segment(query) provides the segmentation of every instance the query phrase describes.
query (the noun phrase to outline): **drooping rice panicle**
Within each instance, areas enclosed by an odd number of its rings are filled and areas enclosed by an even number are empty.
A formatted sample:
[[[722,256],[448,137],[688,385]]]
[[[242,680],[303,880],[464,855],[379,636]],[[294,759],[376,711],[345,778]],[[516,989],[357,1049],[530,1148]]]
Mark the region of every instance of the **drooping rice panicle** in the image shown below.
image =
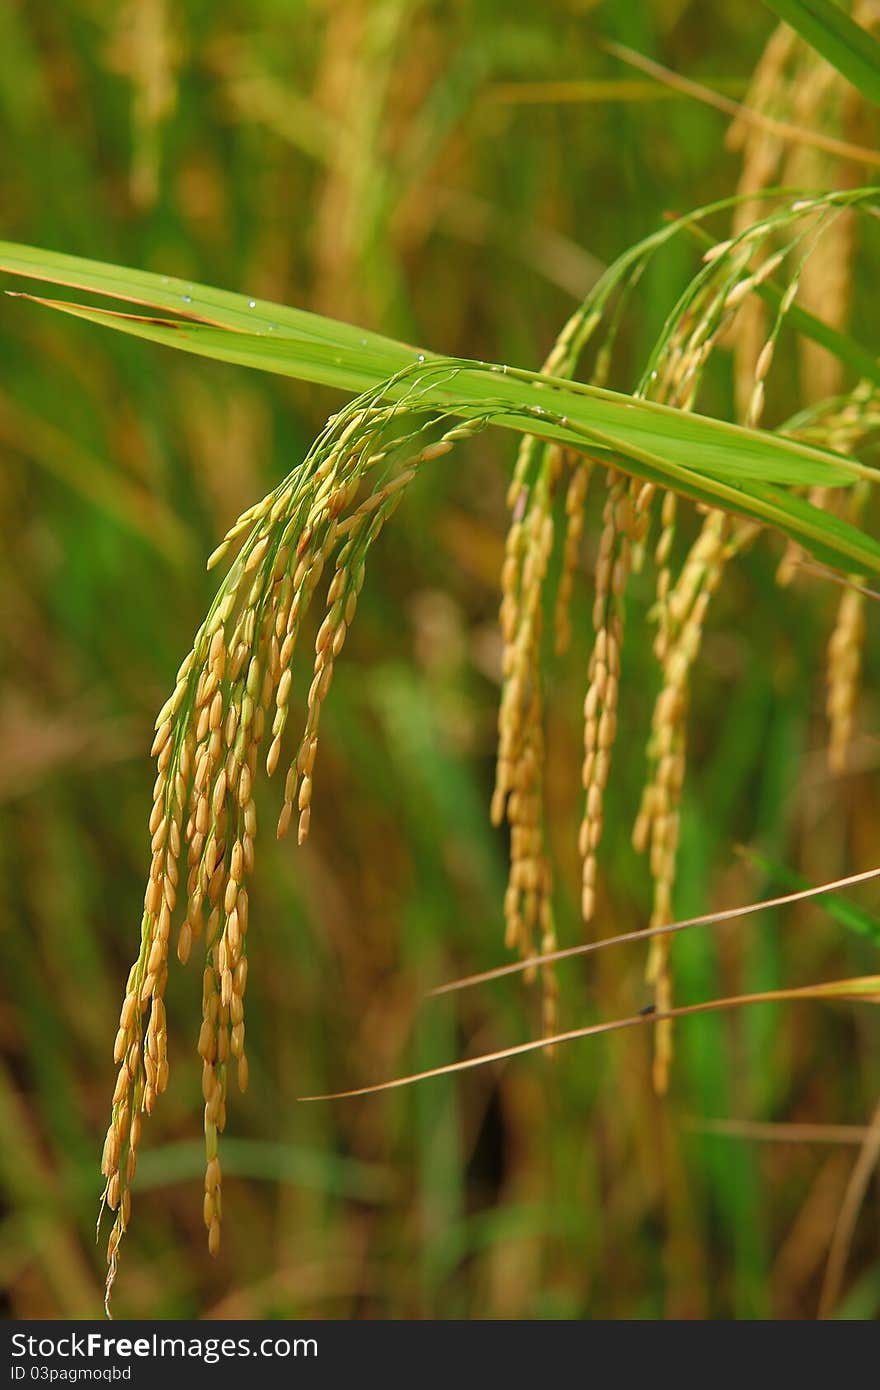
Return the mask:
[[[603,829],[603,808],[616,732],[624,620],[623,598],[631,568],[631,545],[644,538],[654,488],[609,472],[595,569],[593,615],[594,640],[588,666],[588,685],[584,703],[584,753],[582,772],[584,803],[578,843],[582,866],[581,913],[585,923],[592,919],[596,902],[597,852]]]
[[[195,943],[204,938],[201,1023],[197,1048],[201,1058],[206,1164],[203,1206],[210,1253],[219,1252],[222,1214],[222,1177],[217,1138],[225,1127],[230,1068],[242,1091],[249,1085],[243,1008],[248,970],[249,903],[246,883],[254,867],[258,756],[272,718],[267,770],[277,767],[291,693],[291,663],[299,631],[329,557],[338,551],[325,617],[316,637],[314,673],[299,750],[288,777],[281,831],[297,800],[300,842],[307,836],[319,716],[362,586],[366,551],[398,504],[420,463],[439,457],[481,427],[481,421],[449,423],[438,439],[430,437],[446,422],[418,404],[417,373],[411,400],[389,401],[385,387],[332,418],[303,463],[231,528],[227,546],[248,533],[178,674],[174,691],[157,718],[152,753],[158,765],[150,825],[152,861],[145,896],[139,955],[130,972],[114,1047],[118,1071],[102,1159],[105,1204],[115,1213],[108,1245],[107,1306],[116,1274],[121,1240],[128,1225],[142,1122],[168,1084],[167,1031],[164,1004],[169,939],[178,897],[182,851],[186,846],[186,889],[177,941],[177,956],[185,965]]]
[[[785,23],[773,33],[756,68],[744,105],[751,112],[790,120],[794,127],[847,137],[862,124],[867,103],[862,95]],[[771,185],[809,190],[847,187],[857,183],[862,171],[854,158],[804,142],[786,141],[776,132],[742,118],[734,121],[728,133],[728,145],[741,153],[742,167],[739,183],[741,201],[733,216],[736,232],[749,227],[760,217],[760,198]],[[853,259],[856,248],[856,218],[853,210],[844,208],[818,243],[802,273],[801,302],[834,328],[844,328],[848,316]],[[766,306],[754,298],[741,317],[734,346],[739,413],[744,414],[765,332]],[[799,345],[805,396],[809,402],[838,393],[842,383],[840,362],[806,338]],[[874,0],[857,0],[852,9],[855,22],[876,33],[880,17]]]
[[[862,576],[850,575],[850,587],[844,588],[839,600],[834,625],[827,647],[827,686],[826,709],[829,729],[828,759],[831,772],[841,773],[846,770],[850,745],[853,737],[856,706],[859,693],[866,629],[867,596],[862,583]],[[848,500],[849,520],[858,519],[867,501],[868,488],[857,486]]]
[[[839,602],[835,623],[828,645],[827,665],[828,671],[828,685],[826,707],[829,725],[828,759],[831,770],[838,773],[845,771],[849,747],[852,740],[855,707],[858,691],[865,631],[866,596],[856,587],[845,589]]]
[[[866,600],[861,575],[849,575],[849,584],[840,597],[826,653],[826,711],[829,727],[828,766],[836,773],[844,772],[853,734],[854,718],[860,680],[865,636]],[[787,429],[798,437],[818,441],[842,454],[855,453],[880,427],[880,394],[874,384],[861,382],[849,395],[816,403],[787,424]],[[869,486],[860,483],[851,490],[844,509],[848,519],[858,521],[869,499]],[[802,562],[800,548],[788,545],[783,563],[787,568],[783,582],[789,582]],[[812,502],[836,513],[841,505],[831,494],[817,496],[818,488],[810,493]]]
[[[565,528],[562,546],[562,561],[554,611],[554,647],[557,655],[563,655],[569,648],[572,636],[570,611],[575,579],[584,529],[587,492],[596,461],[575,455],[571,460],[568,484],[565,495]]]
[[[551,953],[556,944],[552,867],[544,839],[543,772],[544,751],[541,652],[545,579],[557,535],[552,508],[564,473],[568,470],[561,570],[554,611],[554,644],[558,654],[566,649],[570,633],[569,609],[584,526],[587,492],[594,460],[526,436],[520,447],[507,497],[511,513],[501,578],[502,690],[499,708],[496,777],[491,809],[492,823],[508,822],[511,837],[510,870],[504,905],[506,944],[527,956],[533,949],[536,926],[540,928],[541,953]],[[577,311],[567,321],[541,368],[547,376],[573,378],[583,352],[603,325],[591,380],[603,382],[610,366],[610,353],[621,322],[623,310],[644,269],[648,253],[624,257],[606,272]],[[542,968],[543,1025],[549,1033],[555,1025],[558,988],[552,966]]]
[[[770,326],[762,319],[764,342],[757,354],[748,392],[743,392],[745,423],[756,428],[762,421],[766,384],[781,331],[795,302],[804,270],[827,228],[840,213],[833,199],[795,200],[706,253],[704,274],[689,286],[669,320],[642,379],[641,391],[685,410],[693,408],[703,371],[713,351],[739,332],[739,324],[757,290],[791,265]],[[759,529],[747,522],[729,527],[721,513],[711,511],[675,585],[670,564],[677,506],[674,497],[667,493],[661,509],[661,533],[655,548],[657,591],[653,613],[657,626],[655,649],[663,674],[649,745],[649,775],[634,832],[637,847],[651,850],[649,861],[654,885],[653,926],[669,920],[678,844],[678,808],[685,765],[689,673],[697,658],[708,604],[729,559],[751,542]],[[648,968],[658,1009],[665,1010],[672,1000],[667,944],[662,942],[651,951]],[[655,1086],[665,1090],[671,1053],[671,1023],[664,1023],[655,1033]],[[844,437],[825,436],[826,447],[838,448]],[[843,695],[834,695],[842,712],[847,706]]]
[[[491,817],[496,825],[506,816],[510,831],[510,871],[504,906],[506,944],[527,956],[533,952],[536,928],[540,930],[539,950],[554,949],[556,937],[552,902],[552,872],[544,840],[543,773],[544,751],[541,652],[544,588],[554,536],[552,501],[562,465],[562,451],[554,446],[547,450],[531,492],[522,491],[508,536],[502,584],[503,682],[498,721],[499,743]],[[542,971],[545,1026],[552,1028],[555,1021],[556,986],[552,969]]]
[[[675,882],[680,832],[680,805],[686,765],[687,729],[691,672],[699,656],[708,606],[722,579],[725,567],[734,554],[752,539],[756,529],[744,523],[735,524],[715,510],[709,512],[666,602],[667,626],[660,662],[662,674],[661,690],[654,707],[648,754],[650,772],[633,833],[633,843],[638,852],[648,851],[654,898],[649,926],[659,927],[674,919],[672,895]],[[667,1013],[673,1002],[669,966],[670,938],[659,936],[651,943],[646,974],[655,991],[655,1005],[659,1013]],[[654,1085],[659,1094],[666,1090],[672,1051],[671,1022],[663,1020],[655,1032]]]

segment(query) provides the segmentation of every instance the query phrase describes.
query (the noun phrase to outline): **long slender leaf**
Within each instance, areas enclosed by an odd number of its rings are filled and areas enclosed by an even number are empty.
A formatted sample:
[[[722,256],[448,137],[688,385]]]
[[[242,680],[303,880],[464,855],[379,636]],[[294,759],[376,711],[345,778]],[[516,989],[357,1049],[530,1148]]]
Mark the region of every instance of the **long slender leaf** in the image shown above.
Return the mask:
[[[491,396],[494,423],[523,432],[545,434],[578,445],[578,429],[590,431],[595,443],[625,453],[631,448],[654,452],[653,462],[661,468],[670,449],[682,465],[714,477],[799,485],[844,484],[876,472],[828,451],[780,436],[756,431],[598,388],[522,370],[423,353],[413,353],[401,345],[380,360],[337,345],[329,352],[311,338],[273,337],[187,322],[126,315],[60,301],[37,300],[48,307],[155,342],[225,361],[350,390],[375,388],[402,369],[422,362],[448,368],[449,381],[419,389],[427,403],[463,404],[484,405]],[[504,414],[506,408],[528,415],[526,420]]]
[[[837,894],[828,892],[822,904],[830,916],[848,930],[873,941],[876,945],[880,946],[880,920],[873,914]],[[796,891],[806,891],[807,883],[802,875],[748,847],[740,849],[741,856],[768,875],[777,878],[788,887]]]
[[[49,307],[137,336],[209,357],[353,391],[379,385],[410,364],[452,361],[331,319],[199,285],[32,248],[0,243],[0,269],[177,314],[176,318],[133,315],[56,300],[43,300]],[[586,429],[595,426],[612,436],[608,447],[624,449],[629,441],[657,453],[674,446],[677,463],[714,476],[806,485],[845,483],[868,473],[864,467],[833,453],[798,442],[574,382],[553,380],[533,373],[496,366],[491,395],[500,403],[540,413],[544,387],[553,385],[553,412]],[[456,360],[455,395],[472,384],[473,374],[487,370],[483,365]],[[565,437],[565,427],[557,429],[548,420],[546,433]],[[479,380],[478,399],[486,400],[485,379]]]
[[[0,242],[0,269],[32,279],[85,291],[117,300],[163,310],[197,322],[249,332],[275,333],[385,354],[406,351],[405,346],[378,334],[305,311],[177,278],[14,243]]]
[[[674,488],[697,500],[754,518],[784,531],[824,562],[844,569],[880,573],[880,543],[775,485],[840,485],[876,472],[839,455],[776,434],[760,432],[606,390],[504,366],[438,356],[331,319],[170,278],[0,242],[0,269],[163,311],[159,317],[30,296],[56,310],[151,341],[215,359],[359,392],[386,385],[389,396],[411,389],[413,372],[422,374],[418,390],[423,403],[469,418],[488,418],[495,425],[560,441],[582,451],[597,452],[635,475]]]
[[[831,0],[765,0],[769,8],[792,27],[836,69],[873,102],[880,104],[880,44]]]

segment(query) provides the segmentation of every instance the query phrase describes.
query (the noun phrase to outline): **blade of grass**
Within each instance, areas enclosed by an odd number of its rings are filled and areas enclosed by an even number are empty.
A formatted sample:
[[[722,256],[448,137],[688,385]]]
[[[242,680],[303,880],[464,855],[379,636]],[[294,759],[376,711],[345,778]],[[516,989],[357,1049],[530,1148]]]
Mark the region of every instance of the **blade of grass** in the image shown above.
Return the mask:
[[[770,9],[799,33],[811,46],[870,100],[880,105],[880,45],[866,30],[856,23],[832,0],[764,0]]]
[[[418,354],[429,365],[455,374],[455,394],[446,383],[420,389],[422,400],[468,418],[488,417],[493,425],[564,442],[580,452],[608,452],[608,461],[645,480],[671,487],[692,499],[761,521],[798,541],[818,559],[849,572],[880,572],[880,543],[834,515],[756,479],[756,473],[794,483],[841,481],[841,475],[872,476],[875,471],[778,435],[762,433],[600,389],[524,371]],[[379,365],[360,364],[341,348],[328,357],[326,347],[311,340],[284,340],[177,320],[163,320],[24,296],[77,318],[210,358],[355,391],[370,390],[386,380]],[[703,465],[699,472],[676,461],[684,455]],[[548,388],[558,409],[552,413],[536,401],[549,401]],[[389,380],[387,396],[407,389]],[[487,399],[485,382],[490,381],[494,399]],[[735,478],[735,483],[724,481],[716,472]]]
[[[0,270],[174,313],[175,319],[138,316],[56,300],[41,300],[51,307],[98,324],[216,358],[356,391],[379,383],[416,363],[453,361],[332,319],[208,287],[28,247],[0,242]],[[531,389],[552,380],[558,412],[580,424],[615,425],[619,432],[618,449],[632,432],[644,436],[641,442],[651,448],[675,438],[681,463],[720,476],[742,475],[772,482],[822,485],[866,475],[864,467],[824,450],[596,388],[497,367],[492,394],[520,408],[535,404]],[[485,382],[481,380],[476,399],[485,399]],[[663,422],[659,430],[644,423],[650,419]],[[461,361],[456,364],[475,371],[477,364]],[[672,229],[663,228],[661,241]]]
[[[0,268],[9,273],[175,314],[192,321],[251,332],[287,334],[317,342],[385,354],[404,350],[403,345],[376,333],[302,310],[158,273],[129,268],[16,243],[0,242]]]
[[[322,340],[307,330],[301,334],[290,328],[273,335],[265,328],[245,330],[230,322],[212,322],[192,316],[173,318],[134,314],[35,295],[7,292],[9,297],[27,300],[78,319],[157,344],[171,347],[213,360],[255,369],[357,393],[374,386],[422,358],[435,359],[395,345],[395,351],[376,352],[367,344],[354,348],[329,333]]]
[[[812,479],[839,482],[846,470],[854,477],[873,477],[874,470],[777,435],[765,434],[575,382],[463,360],[431,356],[430,365],[455,373],[455,394],[446,384],[419,389],[425,403],[441,404],[458,417],[486,417],[498,427],[563,442],[582,453],[608,452],[608,461],[628,472],[741,516],[752,517],[796,540],[821,561],[848,571],[880,571],[880,543],[834,515],[755,477],[761,474],[797,485]],[[213,359],[356,391],[372,388],[384,379],[364,365],[359,378],[342,355],[299,341],[294,355],[288,343],[184,322],[127,316],[63,302],[40,301],[73,316]],[[555,412],[535,403],[534,390],[552,388]],[[675,461],[683,455],[703,465],[699,471]],[[388,382],[388,397],[406,388]],[[486,380],[491,381],[495,399],[487,400]]]
[[[54,300],[39,300],[54,309],[143,338],[216,359],[358,391],[386,384],[389,397],[410,385],[406,369],[446,371],[446,381],[420,384],[421,398],[465,417],[481,416],[496,425],[565,442],[575,448],[617,452],[629,472],[677,489],[689,496],[781,528],[823,561],[839,567],[880,572],[880,545],[871,538],[799,498],[776,491],[771,484],[827,485],[876,474],[864,465],[780,435],[755,431],[589,386],[504,367],[438,357],[328,319],[191,284],[182,296],[178,280],[170,291],[162,277],[0,243],[0,268],[140,303],[176,308],[187,317],[157,318]],[[401,373],[401,382],[387,381]]]
[[[377,1165],[308,1148],[253,1140],[228,1138],[224,1144],[223,1163],[225,1174],[250,1180],[286,1184],[370,1203],[382,1203],[392,1199],[394,1186],[391,1172]],[[144,1154],[138,1176],[140,1190],[154,1189],[202,1176],[204,1168],[204,1145],[195,1141],[183,1141],[165,1145]]]
[[[825,557],[830,564],[849,570],[857,568],[854,563],[859,555],[874,571],[880,547],[863,533],[802,498],[756,481],[731,484],[680,466],[669,459],[662,459],[629,443],[626,458],[617,461],[624,470],[738,515],[751,517],[798,539],[817,558]],[[603,437],[593,430],[593,437],[601,441]]]
[[[849,931],[871,940],[880,948],[880,921],[864,909],[837,896],[832,890],[847,884],[828,884],[828,899],[822,904],[830,917]],[[793,889],[802,890],[806,880],[796,872],[747,847],[742,847],[737,851],[747,862],[756,866],[770,877],[776,878]]]
[[[448,404],[458,398],[464,415],[468,406],[492,409],[494,424],[577,444],[576,426],[589,431],[593,443],[624,453],[631,447],[655,451],[652,464],[663,469],[667,459],[656,450],[673,447],[679,463],[712,477],[741,478],[796,485],[834,485],[869,476],[880,479],[880,473],[833,453],[780,436],[760,432],[607,390],[532,372],[419,352],[395,343],[380,356],[359,346],[354,350],[338,341],[328,354],[329,335],[323,344],[310,335],[303,338],[237,330],[234,324],[210,324],[137,315],[28,295],[21,297],[93,323],[218,360],[355,391],[377,387],[401,371],[427,363],[454,373],[454,387],[440,384],[420,390],[426,403]],[[505,407],[531,416],[525,419],[505,415]],[[552,387],[552,414],[548,396],[534,394]],[[396,387],[390,382],[387,395],[394,397]]]

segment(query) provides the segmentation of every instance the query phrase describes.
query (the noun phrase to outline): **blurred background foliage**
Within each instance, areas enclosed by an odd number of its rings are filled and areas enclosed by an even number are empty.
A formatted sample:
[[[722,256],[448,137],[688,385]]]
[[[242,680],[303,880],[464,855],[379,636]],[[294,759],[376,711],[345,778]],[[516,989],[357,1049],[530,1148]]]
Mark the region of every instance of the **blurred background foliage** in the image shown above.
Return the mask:
[[[172,1086],[148,1128],[115,1303],[117,1316],[651,1318],[814,1317],[835,1222],[880,1088],[877,1023],[871,1010],[811,1005],[762,1008],[683,1023],[669,1098],[651,1096],[648,1027],[376,1098],[300,1106],[296,1095],[360,1084],[527,1038],[537,1026],[537,1003],[517,980],[432,1003],[423,994],[435,982],[500,962],[506,844],[488,825],[499,674],[498,587],[512,441],[491,435],[420,475],[373,557],[361,608],[328,705],[310,842],[302,852],[271,837],[278,791],[261,792],[261,840],[252,897],[248,1095],[229,1104],[223,1253],[212,1263],[203,1234],[198,970],[172,968],[168,997]],[[623,66],[602,44],[618,40],[730,95],[742,96],[774,20],[755,3],[426,0],[124,0],[7,1],[0,9],[0,182],[5,237],[205,281],[337,315],[442,351],[538,367],[565,317],[608,260],[676,211],[734,191],[740,163],[725,145],[725,118]],[[94,1229],[116,1014],[140,919],[152,771],[146,755],[152,723],[214,588],[202,562],[233,519],[301,457],[338,395],[164,352],[8,301],[0,316],[0,601],[2,609],[0,828],[0,1285],[9,1317],[97,1316],[104,1276]],[[681,916],[783,890],[766,861],[818,880],[875,864],[879,838],[877,662],[869,644],[860,731],[846,776],[827,774],[821,660],[838,594],[815,580],[774,587],[778,551],[765,542],[733,569],[715,607],[695,688],[677,911]],[[810,904],[676,940],[673,954],[680,1002],[876,970],[876,948]],[[609,934],[645,925],[649,878],[630,846],[655,683],[646,574],[630,594],[620,746],[610,787],[598,929]],[[559,876],[561,945],[580,939],[575,894],[585,636],[554,672],[548,721],[548,793]],[[630,1012],[647,1002],[642,951],[625,946],[561,972],[563,1027]],[[695,261],[682,239],[643,280],[622,353],[635,370]],[[871,1318],[880,1307],[880,1208],[875,1191],[857,1226],[837,1315]],[[717,368],[710,408],[732,411],[732,372]],[[576,597],[575,633],[589,631],[587,583]],[[735,855],[739,841],[761,848],[764,865]],[[859,266],[856,305],[875,272]]]

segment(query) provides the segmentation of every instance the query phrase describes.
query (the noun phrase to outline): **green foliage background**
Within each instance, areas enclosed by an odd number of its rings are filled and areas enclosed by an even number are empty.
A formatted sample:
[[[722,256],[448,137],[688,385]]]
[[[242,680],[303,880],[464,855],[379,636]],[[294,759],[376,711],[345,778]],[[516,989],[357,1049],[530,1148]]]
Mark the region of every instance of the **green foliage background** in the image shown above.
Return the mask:
[[[172,1083],[147,1131],[115,1304],[117,1316],[352,1317],[811,1317],[853,1152],[830,1144],[759,1143],[706,1128],[715,1119],[864,1124],[880,1087],[876,1022],[870,1010],[798,1004],[685,1022],[669,1099],[651,1096],[649,1028],[377,1098],[303,1107],[296,1095],[352,1086],[522,1040],[536,1028],[537,1004],[516,981],[440,1002],[422,998],[434,982],[500,962],[506,844],[488,825],[498,687],[497,601],[512,439],[494,432],[420,475],[378,547],[325,717],[311,839],[302,852],[271,838],[278,790],[263,791],[250,942],[249,1094],[229,1104],[222,1256],[208,1260],[202,1224],[197,967],[172,968],[168,999]],[[5,238],[181,275],[332,314],[444,352],[535,367],[603,264],[675,211],[733,192],[739,167],[724,145],[725,118],[642,80],[601,47],[613,38],[734,95],[741,94],[774,20],[748,0],[522,4],[344,0],[26,5],[0,6],[0,184]],[[0,574],[3,752],[0,762],[0,1283],[10,1317],[97,1316],[104,1269],[93,1235],[117,1006],[140,920],[152,771],[146,757],[153,720],[214,589],[202,563],[235,516],[287,472],[340,396],[177,355],[6,301],[0,308]],[[837,592],[813,582],[775,588],[776,549],[765,543],[733,570],[717,602],[695,688],[677,912],[746,901],[777,888],[761,866],[786,863],[814,882],[877,862],[877,663],[871,646],[853,770],[835,783],[825,770],[821,663]],[[876,970],[876,950],[816,906],[677,939],[673,956],[680,1002]],[[609,795],[599,929],[611,933],[645,925],[649,880],[629,845],[654,689],[648,573],[632,587],[620,740]],[[574,652],[554,669],[548,729],[548,792],[559,875],[561,945],[577,941],[577,782],[589,615],[588,584],[576,595]],[[624,1014],[646,1002],[642,953],[630,946],[563,969],[563,1026]],[[615,386],[626,390],[695,258],[682,239],[645,276]],[[874,1316],[880,1307],[876,1196],[857,1230],[841,1316]],[[858,268],[856,327],[874,344],[868,300],[877,259]],[[732,410],[730,370],[717,368],[706,405],[721,416]],[[761,862],[735,856],[740,841],[761,847]]]

